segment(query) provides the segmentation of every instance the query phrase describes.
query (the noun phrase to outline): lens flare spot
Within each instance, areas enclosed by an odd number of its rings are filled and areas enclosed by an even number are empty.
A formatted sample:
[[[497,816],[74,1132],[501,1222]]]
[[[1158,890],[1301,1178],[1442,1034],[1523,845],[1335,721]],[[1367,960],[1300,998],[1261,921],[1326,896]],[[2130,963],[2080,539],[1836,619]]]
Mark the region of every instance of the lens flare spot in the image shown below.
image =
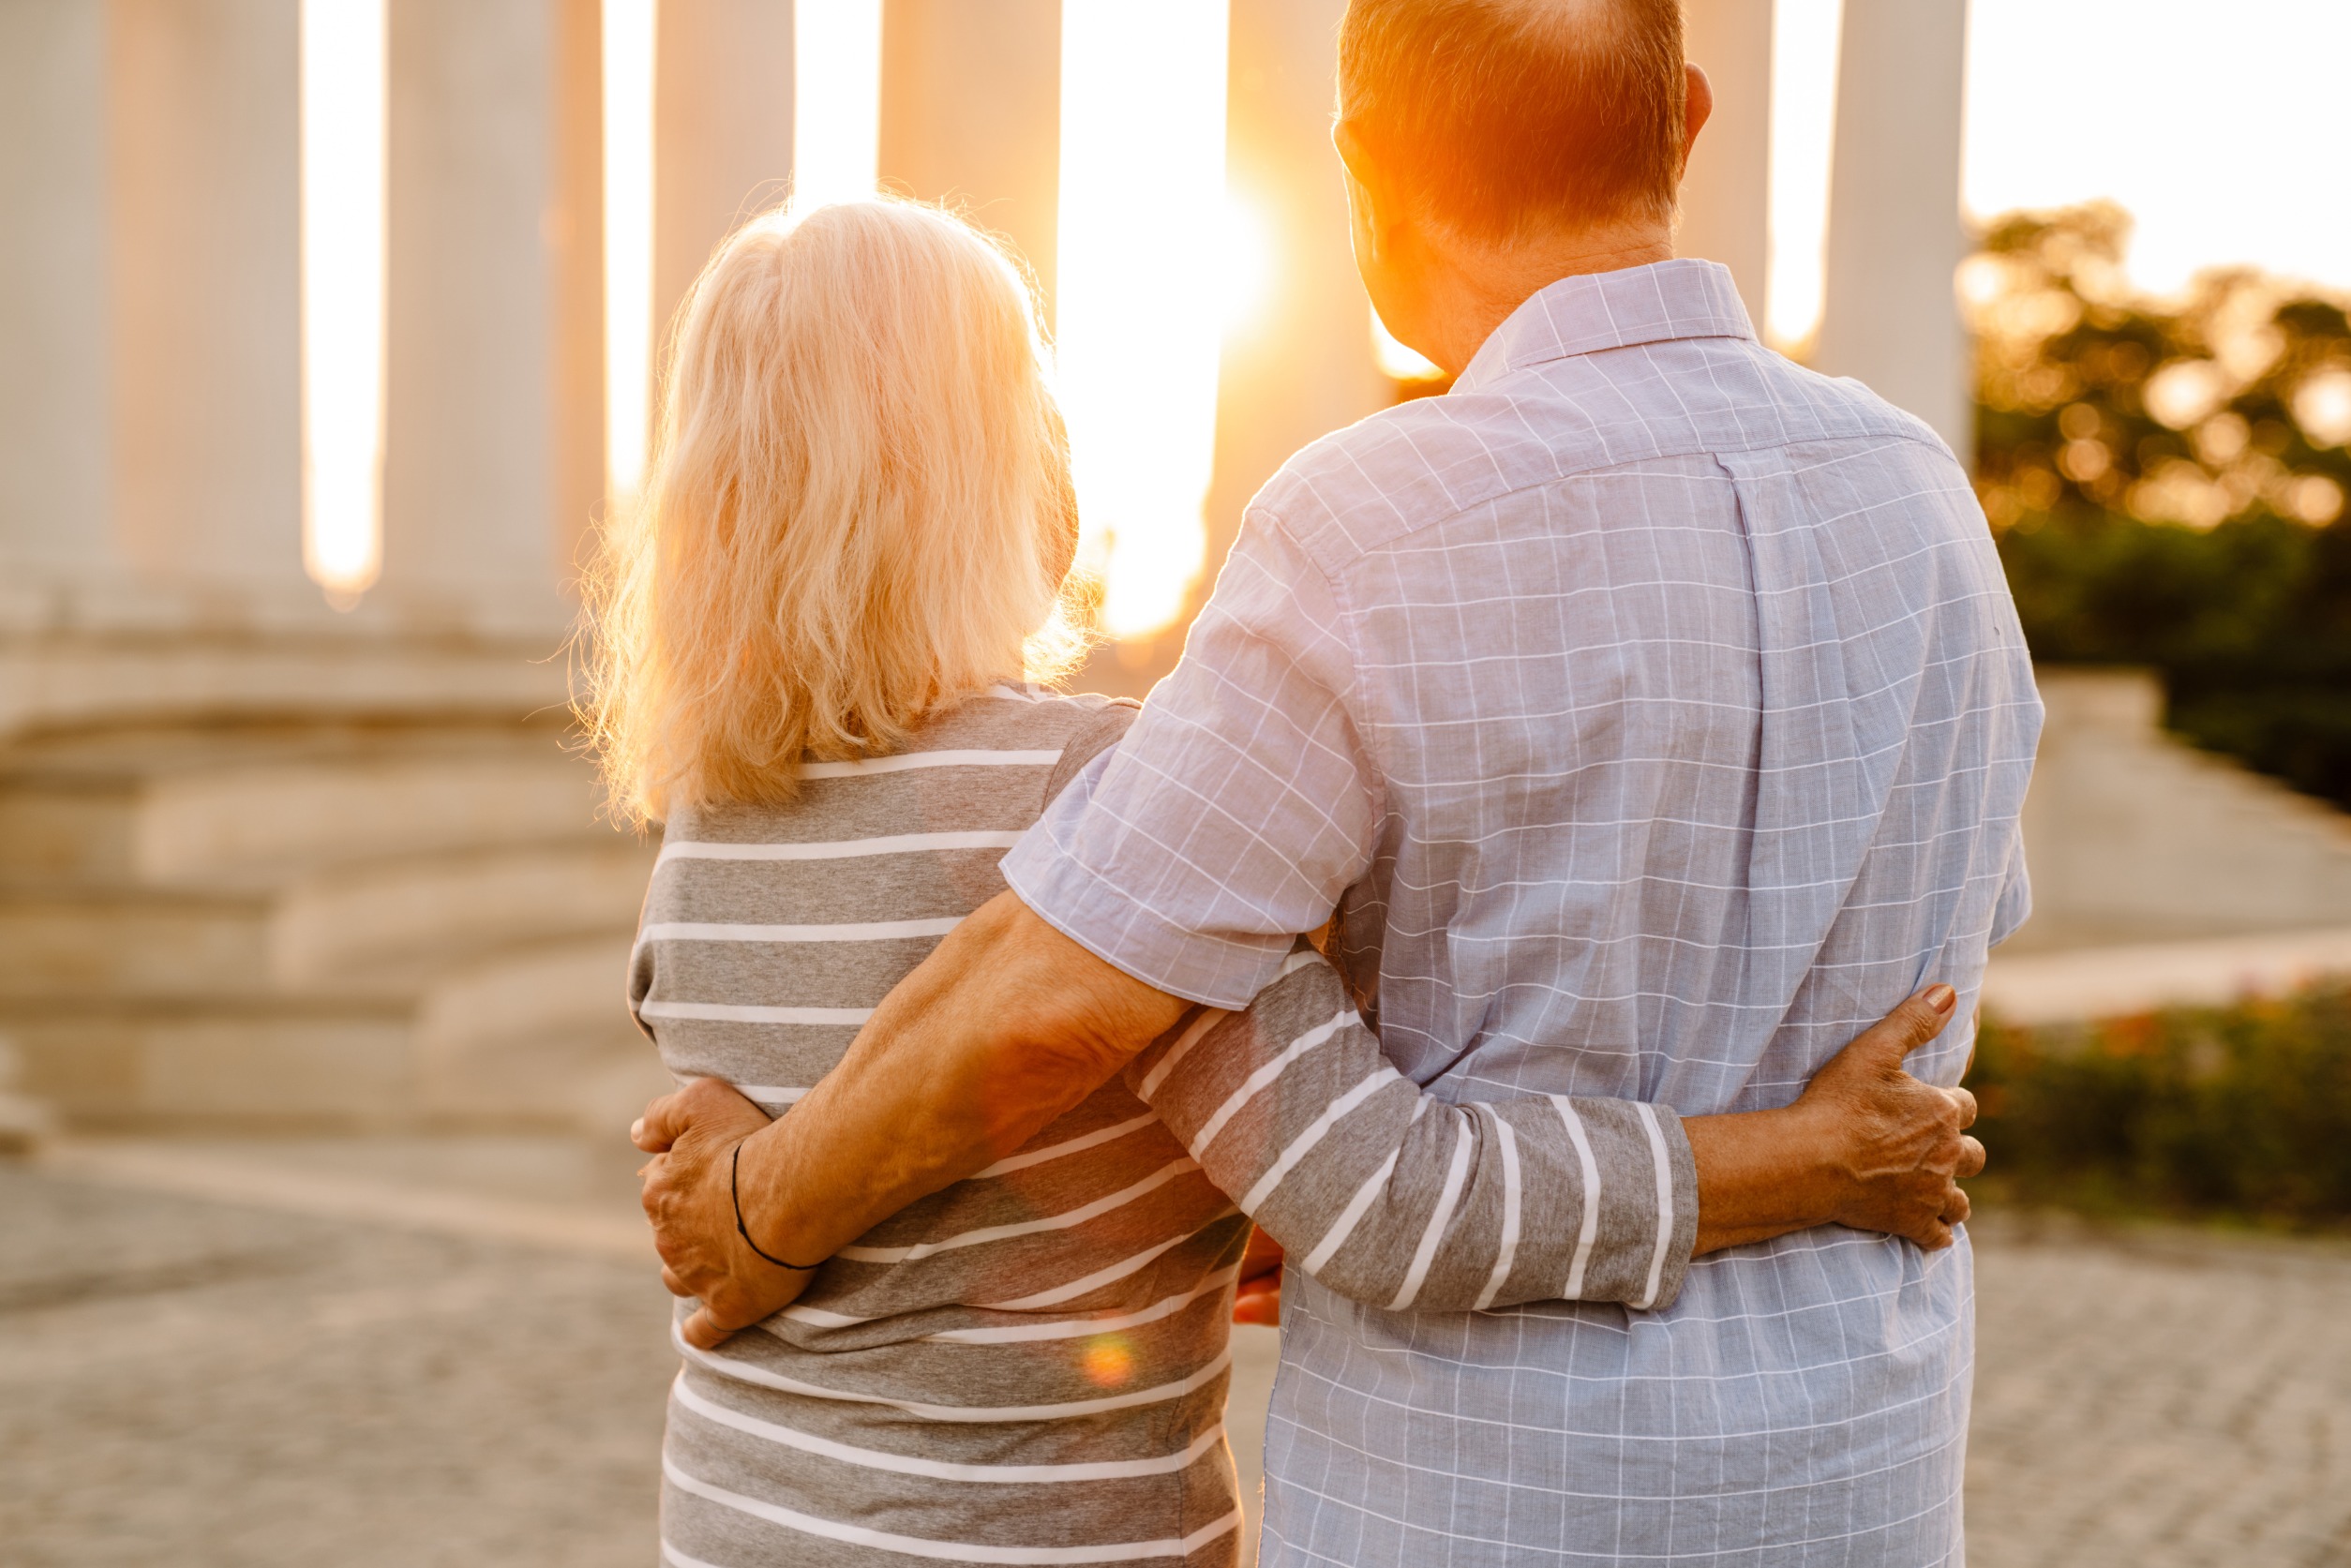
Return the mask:
[[[1212,473],[1223,321],[1238,284],[1226,276],[1234,223],[1225,192],[1227,7],[1220,0],[1066,0],[1062,7],[1061,139],[1056,318],[1058,387],[1069,426],[1083,529],[1079,561],[1101,579],[1101,624],[1115,638],[1146,637],[1178,620],[1203,567],[1206,538],[1203,509]]]
[[[1123,1337],[1113,1336],[1094,1340],[1084,1352],[1082,1362],[1085,1373],[1090,1381],[1101,1387],[1117,1387],[1127,1382],[1132,1375],[1134,1359],[1131,1347]]]

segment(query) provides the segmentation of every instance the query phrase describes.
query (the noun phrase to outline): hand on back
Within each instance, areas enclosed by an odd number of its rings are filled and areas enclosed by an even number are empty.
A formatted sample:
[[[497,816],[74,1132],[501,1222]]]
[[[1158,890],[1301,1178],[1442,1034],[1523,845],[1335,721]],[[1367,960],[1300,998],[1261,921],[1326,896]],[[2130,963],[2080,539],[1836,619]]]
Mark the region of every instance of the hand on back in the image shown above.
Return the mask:
[[[1912,996],[1847,1046],[1816,1075],[1792,1109],[1801,1116],[1818,1117],[1845,1187],[1834,1205],[1831,1222],[1905,1237],[1930,1250],[1952,1245],[1952,1227],[1968,1219],[1971,1205],[1956,1180],[1977,1174],[1985,1167],[1985,1150],[1965,1131],[1977,1119],[1976,1098],[1965,1087],[1940,1088],[1911,1076],[1904,1067],[1910,1053],[1937,1038],[1953,1015],[1955,995],[1948,986],[1937,984]]]
[[[654,1157],[640,1169],[641,1199],[663,1263],[662,1281],[674,1295],[698,1299],[699,1306],[680,1329],[688,1343],[706,1350],[787,1306],[803,1292],[814,1273],[782,1268],[756,1255],[737,1229],[732,1164],[738,1144],[771,1124],[766,1113],[726,1083],[704,1077],[651,1102],[631,1130],[632,1142]]]

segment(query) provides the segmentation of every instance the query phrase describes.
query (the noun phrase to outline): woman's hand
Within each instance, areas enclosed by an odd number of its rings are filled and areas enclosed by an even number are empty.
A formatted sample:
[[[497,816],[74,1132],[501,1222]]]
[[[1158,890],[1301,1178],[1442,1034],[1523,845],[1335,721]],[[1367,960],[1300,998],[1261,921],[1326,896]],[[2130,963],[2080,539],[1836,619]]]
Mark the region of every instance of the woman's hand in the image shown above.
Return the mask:
[[[1965,1131],[1976,1121],[1978,1104],[1969,1089],[1932,1086],[1909,1075],[1904,1065],[1909,1053],[1937,1036],[1951,1016],[1955,995],[1948,985],[1937,985],[1910,999],[1849,1044],[1817,1073],[1791,1112],[1818,1118],[1843,1178],[1832,1222],[1904,1236],[1933,1251],[1952,1244],[1952,1228],[1969,1217],[1969,1200],[1955,1181],[1980,1173],[1985,1163],[1985,1150]]]
[[[764,1320],[801,1295],[813,1273],[785,1269],[757,1257],[738,1232],[731,1178],[737,1146],[771,1124],[761,1109],[720,1080],[703,1078],[651,1102],[631,1130],[632,1142],[654,1157],[640,1169],[641,1198],[663,1263],[662,1281],[673,1294],[699,1300],[680,1331],[688,1343],[704,1350],[714,1348],[734,1332]]]
[[[1684,1118],[1699,1170],[1700,1213],[1695,1255],[1756,1242],[1829,1223],[1901,1236],[1931,1251],[1952,1244],[1953,1227],[1969,1217],[1969,1201],[1955,1182],[1984,1169],[1984,1150],[1964,1131],[1976,1118],[1975,1098],[1964,1088],[1944,1089],[1917,1080],[1905,1070],[1907,1055],[1938,1036],[1954,1013],[1953,988],[1939,983],[1917,993],[1859,1037],[1820,1069],[1795,1103],[1780,1110]]]

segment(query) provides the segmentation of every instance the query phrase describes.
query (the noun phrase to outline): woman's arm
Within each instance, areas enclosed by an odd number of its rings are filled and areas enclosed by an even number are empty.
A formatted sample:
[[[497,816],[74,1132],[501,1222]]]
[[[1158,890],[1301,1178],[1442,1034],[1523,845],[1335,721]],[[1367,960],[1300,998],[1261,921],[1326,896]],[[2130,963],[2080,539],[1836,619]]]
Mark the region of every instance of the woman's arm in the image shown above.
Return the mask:
[[[1641,1309],[1670,1303],[1693,1254],[1840,1220],[1906,1233],[1926,1246],[1943,1245],[1965,1206],[1949,1178],[1970,1162],[1962,1100],[1900,1073],[1902,1055],[1940,1030],[1953,999],[1948,986],[1923,993],[1836,1059],[1798,1105],[1777,1112],[1685,1120],[1659,1107],[1620,1099],[1533,1096],[1452,1106],[1395,1073],[1329,964],[1304,947],[1244,1013],[1200,1011],[1131,1064],[1126,1078],[1295,1265],[1348,1297],[1387,1308],[1473,1309],[1540,1299],[1615,1300]],[[1840,1166],[1867,1166],[1882,1196],[1861,1205]],[[1900,1167],[1916,1172],[1908,1197],[1882,1195]],[[1904,1114],[1892,1097],[1923,1098],[1919,1104]]]
[[[780,1122],[755,1127],[741,1122],[725,1086],[697,1083],[651,1104],[635,1136],[648,1154],[643,1199],[671,1289],[704,1303],[682,1332],[703,1349],[794,1300],[807,1277],[761,1262],[736,1231],[736,1200],[765,1253],[813,1264],[907,1204],[1007,1156],[1180,1023],[1188,1005],[1128,976],[1059,933],[1006,892],[968,918],[883,1001],[840,1064]],[[1852,1071],[1856,1049],[1894,1027],[1876,1028],[1829,1066],[1797,1107],[1689,1123],[1702,1229],[1731,1224],[1792,1230],[1837,1220],[1933,1242],[1959,1163],[1954,1096],[1902,1075],[1900,1043],[1878,1047]],[[1849,1086],[1815,1103],[1824,1080]],[[1708,1122],[1726,1125],[1730,1137],[1701,1131]],[[1924,1010],[1916,997],[1894,1019]],[[1547,1220],[1521,1203],[1522,1221]]]

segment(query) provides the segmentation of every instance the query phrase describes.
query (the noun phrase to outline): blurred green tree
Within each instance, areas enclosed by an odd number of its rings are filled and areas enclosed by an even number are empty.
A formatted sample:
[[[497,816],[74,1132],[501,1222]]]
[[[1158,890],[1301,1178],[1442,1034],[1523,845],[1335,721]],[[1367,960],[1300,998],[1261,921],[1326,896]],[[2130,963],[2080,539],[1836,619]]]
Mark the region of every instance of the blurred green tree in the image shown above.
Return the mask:
[[[2246,269],[2209,272],[2180,301],[2154,301],[2131,291],[2119,265],[2130,219],[2119,207],[2103,203],[1999,218],[1959,276],[1978,346],[1978,483],[2036,659],[2050,662],[2152,665],[2166,680],[2169,725],[2196,743],[2232,754],[2304,790],[2351,807],[2351,328],[2343,303]]]

